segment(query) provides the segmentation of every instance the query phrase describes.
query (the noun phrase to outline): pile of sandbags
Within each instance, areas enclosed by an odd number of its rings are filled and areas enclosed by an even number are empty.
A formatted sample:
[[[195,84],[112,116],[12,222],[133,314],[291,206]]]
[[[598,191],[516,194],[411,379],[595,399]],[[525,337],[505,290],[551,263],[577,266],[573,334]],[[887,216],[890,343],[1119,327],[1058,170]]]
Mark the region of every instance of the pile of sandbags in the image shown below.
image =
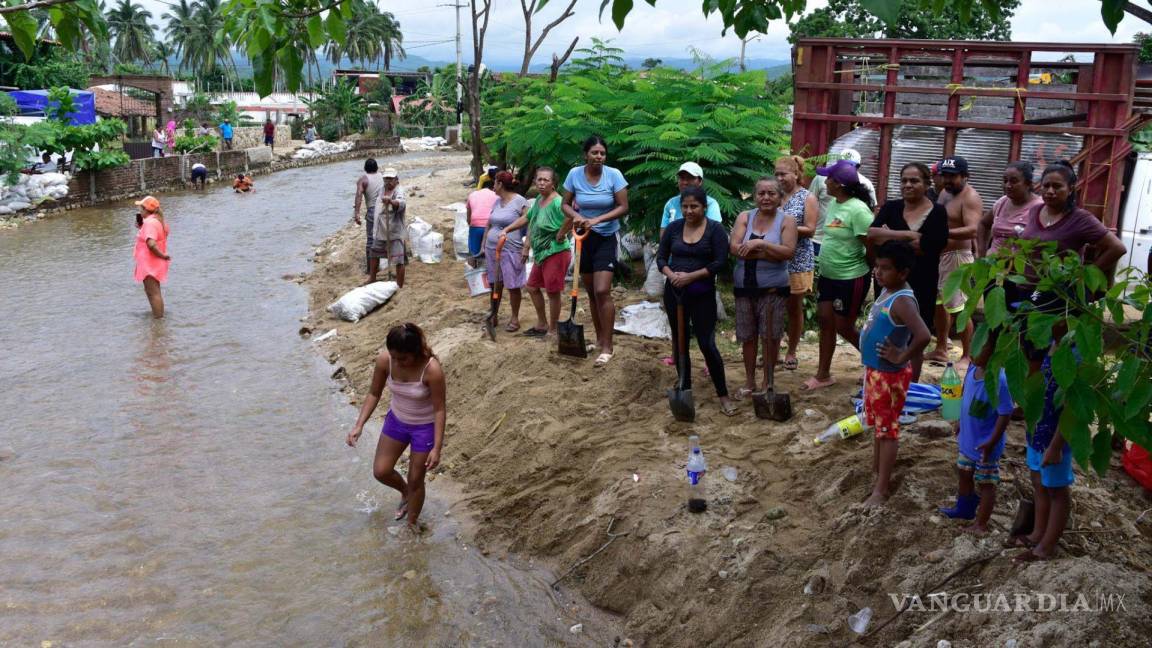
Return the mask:
[[[442,262],[444,235],[434,231],[432,225],[417,217],[408,228],[410,246],[416,256],[424,263],[430,264]]]
[[[68,176],[60,173],[43,173],[45,174],[21,175],[17,184],[10,186],[0,186],[0,215],[11,214],[37,205],[47,200],[58,200],[68,195]]]
[[[469,236],[469,228],[467,220],[467,209],[465,203],[458,202],[440,207],[443,209],[455,212],[453,232],[453,243],[455,256],[459,260],[467,259],[470,256],[468,248]]]
[[[442,137],[430,136],[425,137],[401,139],[401,147],[405,152],[438,150],[447,147],[448,143],[446,139]]]
[[[295,151],[292,156],[293,159],[309,159],[337,154],[349,151],[353,148],[355,142],[330,142],[318,139],[310,143],[304,145]]]

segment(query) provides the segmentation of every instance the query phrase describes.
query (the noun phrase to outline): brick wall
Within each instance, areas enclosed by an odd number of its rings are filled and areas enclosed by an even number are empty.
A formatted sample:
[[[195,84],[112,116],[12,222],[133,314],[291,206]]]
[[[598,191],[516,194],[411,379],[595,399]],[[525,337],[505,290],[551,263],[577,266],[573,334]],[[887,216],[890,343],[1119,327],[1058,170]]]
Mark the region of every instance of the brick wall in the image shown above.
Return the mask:
[[[183,189],[190,175],[192,164],[203,163],[209,170],[209,181],[219,180],[226,181],[240,171],[258,174],[353,159],[360,159],[368,155],[381,156],[399,153],[398,141],[395,146],[372,148],[357,148],[347,152],[330,156],[302,160],[286,159],[254,165],[249,159],[249,152],[244,150],[202,153],[135,160],[122,167],[93,172],[81,171],[73,175],[69,182],[69,195],[62,200],[41,205],[37,209],[47,211],[56,211],[125,199],[173,189]],[[258,148],[257,151],[266,152],[267,148]]]

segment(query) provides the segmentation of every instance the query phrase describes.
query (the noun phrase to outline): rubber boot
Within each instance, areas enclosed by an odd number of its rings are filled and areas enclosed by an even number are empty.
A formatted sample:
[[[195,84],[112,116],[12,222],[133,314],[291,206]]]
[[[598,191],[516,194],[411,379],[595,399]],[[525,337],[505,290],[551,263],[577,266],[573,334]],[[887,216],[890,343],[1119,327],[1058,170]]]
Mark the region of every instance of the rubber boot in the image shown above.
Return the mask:
[[[973,494],[969,495],[958,495],[955,506],[951,508],[938,508],[939,512],[949,518],[956,519],[973,520],[976,516],[976,512],[979,505],[980,499],[979,495]]]

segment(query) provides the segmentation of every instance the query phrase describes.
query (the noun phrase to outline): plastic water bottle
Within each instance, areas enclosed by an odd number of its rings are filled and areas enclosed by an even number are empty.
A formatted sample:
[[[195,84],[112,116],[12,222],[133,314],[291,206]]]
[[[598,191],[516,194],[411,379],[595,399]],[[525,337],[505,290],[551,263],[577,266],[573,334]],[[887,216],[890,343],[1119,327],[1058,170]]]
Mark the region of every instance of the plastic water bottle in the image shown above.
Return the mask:
[[[861,415],[854,414],[833,424],[832,424],[822,432],[819,436],[814,439],[814,445],[820,445],[825,444],[838,439],[846,439],[850,437],[855,436],[870,428],[864,421]]]
[[[701,481],[707,469],[706,462],[699,443],[699,437],[694,435],[689,437],[690,449],[686,470],[689,484],[688,499],[688,511],[696,513],[705,511],[707,507],[707,502]]]
[[[944,420],[953,421],[959,420],[961,411],[962,393],[963,383],[954,368],[952,363],[948,362],[941,380],[942,416]]]

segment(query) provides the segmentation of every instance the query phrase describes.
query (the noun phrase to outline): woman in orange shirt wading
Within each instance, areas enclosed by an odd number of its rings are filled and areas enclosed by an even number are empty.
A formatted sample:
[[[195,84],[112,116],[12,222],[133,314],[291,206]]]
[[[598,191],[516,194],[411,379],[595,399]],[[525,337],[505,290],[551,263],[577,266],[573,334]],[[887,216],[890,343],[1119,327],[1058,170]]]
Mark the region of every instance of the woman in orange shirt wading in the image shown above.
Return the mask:
[[[166,281],[171,258],[167,253],[167,240],[169,229],[164,219],[158,199],[152,196],[148,196],[134,204],[141,208],[137,216],[138,229],[134,253],[135,263],[135,280],[144,284],[144,289],[150,305],[153,317],[159,319],[164,317],[164,305],[160,285]]]

